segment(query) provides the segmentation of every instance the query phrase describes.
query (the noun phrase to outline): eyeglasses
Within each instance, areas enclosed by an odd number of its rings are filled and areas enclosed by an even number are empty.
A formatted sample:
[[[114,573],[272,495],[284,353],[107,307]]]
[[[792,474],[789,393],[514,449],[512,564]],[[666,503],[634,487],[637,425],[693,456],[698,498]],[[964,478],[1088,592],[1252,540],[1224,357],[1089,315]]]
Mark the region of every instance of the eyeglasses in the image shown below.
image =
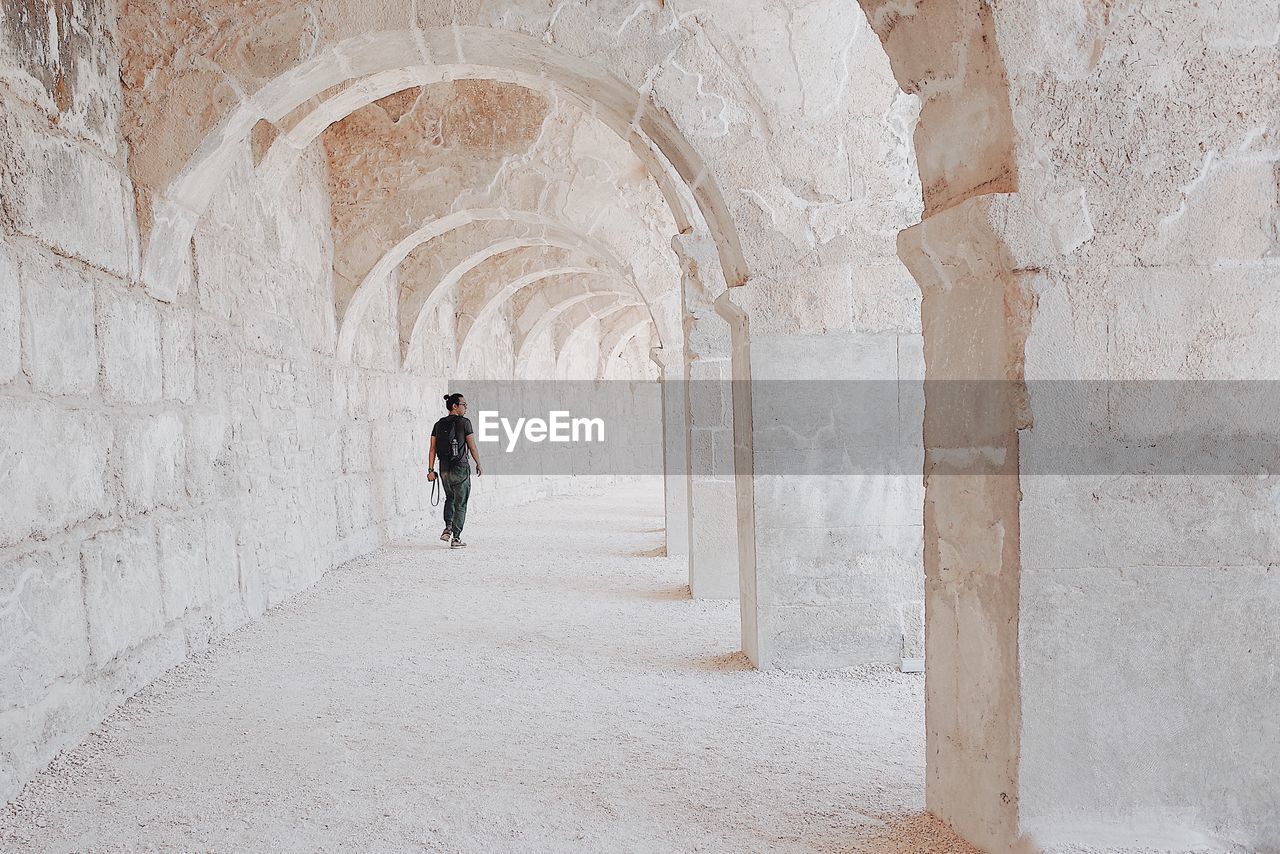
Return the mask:
[[[456,404],[456,405],[460,407],[466,407],[468,404],[465,402],[460,402]]]

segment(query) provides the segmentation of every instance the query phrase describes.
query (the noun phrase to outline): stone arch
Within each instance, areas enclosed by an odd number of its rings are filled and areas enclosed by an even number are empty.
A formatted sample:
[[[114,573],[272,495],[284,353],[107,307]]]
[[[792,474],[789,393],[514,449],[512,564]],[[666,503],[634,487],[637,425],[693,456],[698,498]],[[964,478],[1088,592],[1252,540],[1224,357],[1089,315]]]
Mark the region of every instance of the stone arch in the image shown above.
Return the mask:
[[[859,0],[889,59],[896,80],[904,92],[921,96],[922,103],[914,141],[925,206],[925,219],[974,197],[1017,191],[1018,177],[1009,84],[999,48],[992,9],[974,0],[968,0],[946,14],[923,12],[905,13],[891,0]]]
[[[526,289],[525,293],[529,295],[523,306],[519,306],[513,318],[514,342],[517,366],[525,359],[528,346],[542,335],[553,322],[567,311],[583,303],[607,299],[613,301],[634,299],[634,292],[620,288],[608,288],[594,287],[589,279],[581,276],[546,282],[540,287]]]
[[[557,365],[564,346],[574,331],[593,318],[600,319],[611,313],[621,304],[635,305],[638,304],[621,296],[604,293],[598,293],[583,297],[568,298],[563,305],[542,315],[537,333],[525,337],[515,360],[516,377],[526,375],[534,354],[533,347],[541,340],[545,340]]]
[[[257,170],[260,177],[266,186],[279,186],[303,152],[320,137],[329,126],[376,101],[402,91],[403,75],[383,73],[359,80],[302,116],[289,130],[276,137]],[[692,208],[692,198],[677,187],[679,177],[673,178],[666,163],[650,144],[640,144],[644,140],[620,134],[615,126],[605,125],[607,129],[629,144],[628,148],[648,172],[671,213],[677,232],[685,230],[699,216]],[[569,101],[586,117],[599,120],[599,112],[575,97]],[[459,78],[435,79],[434,75],[414,84],[413,89]],[[544,86],[539,90],[551,95],[566,94],[552,86]],[[495,82],[504,82],[496,78],[485,78]]]
[[[539,226],[496,218],[475,221],[436,236],[413,249],[407,258],[431,252],[431,262],[438,277],[406,286],[401,283],[400,310],[400,326],[402,343],[407,347],[422,312],[439,288],[455,285],[471,270],[488,259],[507,252],[538,247],[558,248],[568,254],[576,261],[594,263],[621,276],[626,273],[617,264],[599,254],[598,249],[604,245],[582,232],[545,217]],[[433,251],[435,242],[443,242],[447,237],[451,243],[437,251]]]
[[[556,324],[557,333],[555,339],[557,351],[562,350],[568,341],[591,319],[599,320],[603,327],[607,320],[622,311],[629,307],[617,302],[610,302],[594,311],[587,312],[583,315],[576,314],[567,319],[566,323]],[[604,343],[603,339],[599,343]]]
[[[619,315],[631,316],[631,312],[637,312],[632,319],[638,326],[643,307],[629,305],[615,301],[610,301],[602,306],[591,308],[584,303],[575,310],[571,309],[567,317],[563,316],[554,323],[552,345],[557,358],[558,372],[563,375],[565,366],[564,359],[571,343],[583,330],[587,324],[594,320],[600,322],[601,336],[595,364],[590,367],[589,375],[594,379],[601,378],[600,368],[603,362],[599,354],[606,350],[606,337],[610,348],[616,343],[615,330]]]
[[[460,300],[468,295],[461,286],[473,279],[484,281],[486,268],[505,258],[530,258],[543,269],[554,268],[578,271],[584,273],[603,273],[607,271],[593,263],[594,257],[574,253],[572,245],[558,241],[532,242],[517,237],[495,243],[468,256],[448,270],[439,281],[409,290],[401,305],[401,338],[405,353],[415,350],[422,330],[423,319],[451,292]],[[547,257],[533,254],[532,250],[539,247],[560,250]],[[459,320],[463,316],[464,308],[461,304],[454,306]]]
[[[602,305],[594,306],[584,304],[571,308],[551,323],[553,332],[551,341],[554,351],[558,354],[562,352],[571,338],[587,323],[594,319],[602,322],[621,308],[616,302],[612,301]]]
[[[483,325],[490,317],[497,307],[521,290],[549,278],[565,276],[595,275],[599,273],[592,268],[570,267],[552,267],[529,273],[494,289],[493,292],[485,295],[479,309],[473,316],[469,313],[459,312],[459,319],[470,318],[470,323],[459,324],[458,337],[458,346],[460,351],[464,350],[473,330]],[[647,310],[647,305],[641,301],[636,305],[645,305],[646,315],[653,319]]]
[[[356,79],[373,80],[350,87],[350,96],[329,98],[329,107],[304,124],[299,139],[312,138],[338,116],[379,96],[426,83],[455,79],[489,79],[566,93],[623,137],[652,169],[654,179],[675,174],[662,189],[681,229],[689,220],[678,198],[688,197],[717,243],[727,284],[741,284],[748,276],[737,231],[720,190],[700,156],[666,113],[651,106],[647,97],[592,63],[523,35],[477,27],[432,28],[381,32],[352,37],[325,48],[320,55],[280,74],[232,109],[208,134],[150,207],[151,231],[143,261],[143,280],[154,297],[171,301],[189,267],[188,247],[193,229],[236,154],[249,140],[261,119],[277,125],[311,98]],[[436,63],[433,57],[450,57],[450,62]]]
[[[340,358],[351,359],[355,337],[362,315],[377,294],[378,289],[390,287],[391,273],[412,251],[438,237],[473,223],[509,222],[521,235],[501,244],[507,248],[493,251],[482,249],[458,266],[458,279],[475,265],[501,251],[517,248],[522,240],[530,241],[527,245],[545,245],[577,250],[601,260],[607,269],[625,279],[630,279],[626,267],[610,247],[598,238],[575,230],[540,214],[496,209],[475,209],[455,212],[426,224],[405,237],[385,253],[365,277],[349,304],[340,329],[337,352]],[[414,325],[410,327],[408,352],[412,351],[415,338],[423,318],[428,313],[434,295],[439,296],[444,291],[437,284],[413,313]],[[637,291],[649,302],[657,294],[644,294],[637,284]]]
[[[509,282],[499,284],[483,297],[479,308],[473,314],[465,308],[458,308],[457,351],[459,355],[459,368],[464,374],[474,368],[474,364],[468,360],[466,354],[474,352],[473,339],[480,331],[489,329],[488,324],[494,320],[496,311],[518,293],[549,280],[571,277],[578,279],[585,276],[602,277],[601,272],[588,268],[560,267],[551,267],[543,269],[536,269]],[[658,328],[648,305],[633,289],[628,293],[619,287],[609,292],[615,304],[633,307]],[[515,344],[516,331],[513,323],[512,362],[513,370],[518,363],[519,349]]]

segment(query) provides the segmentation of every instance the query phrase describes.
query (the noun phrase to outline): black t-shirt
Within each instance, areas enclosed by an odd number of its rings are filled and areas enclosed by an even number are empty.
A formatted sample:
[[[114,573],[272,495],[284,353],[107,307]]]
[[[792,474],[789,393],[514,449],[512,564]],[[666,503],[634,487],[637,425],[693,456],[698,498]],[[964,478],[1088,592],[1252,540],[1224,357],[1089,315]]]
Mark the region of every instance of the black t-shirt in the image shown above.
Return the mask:
[[[448,415],[438,420],[431,431],[436,440],[436,449],[441,469],[458,467],[469,468],[469,457],[465,437],[474,433],[471,423],[465,416]]]

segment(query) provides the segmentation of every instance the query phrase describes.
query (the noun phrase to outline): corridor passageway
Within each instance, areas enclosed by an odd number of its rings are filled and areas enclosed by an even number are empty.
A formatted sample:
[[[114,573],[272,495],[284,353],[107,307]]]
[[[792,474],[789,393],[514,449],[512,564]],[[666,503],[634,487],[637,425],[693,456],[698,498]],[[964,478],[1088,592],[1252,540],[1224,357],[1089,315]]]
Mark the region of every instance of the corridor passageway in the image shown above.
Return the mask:
[[[1280,852],[1280,425],[1280,0],[6,0],[0,3],[0,806],[0,853],[101,850],[958,851],[939,828],[986,852]],[[474,430],[476,487],[463,554],[442,549],[428,468],[439,465],[459,502],[470,479],[454,457],[468,425],[433,428],[461,394]]]
[[[920,851],[943,836],[939,823],[911,815],[923,809],[923,680],[886,669],[829,673],[756,672],[738,653],[738,603],[690,600],[684,562],[661,556],[661,486],[625,485],[587,496],[552,498],[512,510],[490,511],[477,488],[471,548],[445,550],[428,530],[328,573],[315,587],[144,689],[81,746],[65,754],[4,813],[2,850],[337,850]]]

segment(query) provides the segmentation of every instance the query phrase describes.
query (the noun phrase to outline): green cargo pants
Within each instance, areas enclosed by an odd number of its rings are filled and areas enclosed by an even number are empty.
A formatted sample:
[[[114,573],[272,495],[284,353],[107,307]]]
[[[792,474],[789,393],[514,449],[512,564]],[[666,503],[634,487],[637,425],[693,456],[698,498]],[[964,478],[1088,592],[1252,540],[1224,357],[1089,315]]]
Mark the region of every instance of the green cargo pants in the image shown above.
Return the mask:
[[[459,538],[464,527],[470,490],[470,467],[465,465],[447,468],[442,467],[440,473],[445,495],[444,510],[444,524],[451,529],[454,538]]]

